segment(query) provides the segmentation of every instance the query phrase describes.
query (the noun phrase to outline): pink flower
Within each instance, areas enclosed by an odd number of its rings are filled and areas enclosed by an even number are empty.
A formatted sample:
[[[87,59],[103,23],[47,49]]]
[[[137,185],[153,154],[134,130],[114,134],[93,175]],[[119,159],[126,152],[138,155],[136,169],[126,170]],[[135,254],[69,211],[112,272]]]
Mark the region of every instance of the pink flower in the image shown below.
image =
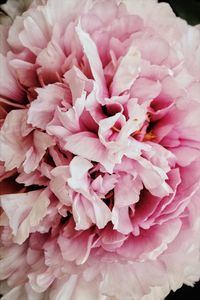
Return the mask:
[[[200,278],[200,127],[200,27],[191,27],[184,21],[176,17],[168,5],[151,0],[49,0],[45,1],[34,1],[29,9],[21,16],[16,18],[10,27],[1,26],[1,66],[0,93],[2,105],[1,112],[0,158],[2,162],[0,167],[1,189],[1,224],[2,259],[0,264],[3,300],[31,299],[68,300],[99,299],[136,300],[163,299],[172,290],[179,288],[183,283],[191,285]]]

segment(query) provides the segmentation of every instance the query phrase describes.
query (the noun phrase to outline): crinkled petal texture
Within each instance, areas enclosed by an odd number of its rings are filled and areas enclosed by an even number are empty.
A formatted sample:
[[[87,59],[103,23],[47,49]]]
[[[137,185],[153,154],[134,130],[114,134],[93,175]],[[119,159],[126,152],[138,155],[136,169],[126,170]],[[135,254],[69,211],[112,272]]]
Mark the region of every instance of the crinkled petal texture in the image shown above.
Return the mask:
[[[16,18],[10,27],[1,27],[1,60],[0,99],[1,103],[0,118],[1,133],[0,138],[1,221],[0,226],[2,260],[0,264],[3,300],[112,300],[162,300],[172,290],[179,288],[183,283],[191,285],[200,278],[200,117],[200,27],[191,27],[184,21],[176,17],[168,5],[151,0],[46,0],[33,2],[30,8],[21,16]]]

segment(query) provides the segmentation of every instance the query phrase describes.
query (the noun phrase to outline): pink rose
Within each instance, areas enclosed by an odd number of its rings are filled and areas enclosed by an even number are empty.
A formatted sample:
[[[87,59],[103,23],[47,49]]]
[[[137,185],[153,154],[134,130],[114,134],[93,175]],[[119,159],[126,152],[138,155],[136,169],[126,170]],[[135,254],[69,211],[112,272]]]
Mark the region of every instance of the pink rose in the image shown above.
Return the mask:
[[[172,290],[179,288],[183,283],[191,285],[200,278],[200,116],[200,31],[175,16],[170,7],[164,3],[159,4],[153,0],[50,0],[46,1],[34,1],[29,9],[21,16],[16,18],[10,27],[1,26],[1,77],[0,81],[1,113],[0,158],[2,162],[0,169],[1,183],[1,225],[2,259],[0,264],[3,300],[84,300],[112,300],[140,300],[163,299]]]

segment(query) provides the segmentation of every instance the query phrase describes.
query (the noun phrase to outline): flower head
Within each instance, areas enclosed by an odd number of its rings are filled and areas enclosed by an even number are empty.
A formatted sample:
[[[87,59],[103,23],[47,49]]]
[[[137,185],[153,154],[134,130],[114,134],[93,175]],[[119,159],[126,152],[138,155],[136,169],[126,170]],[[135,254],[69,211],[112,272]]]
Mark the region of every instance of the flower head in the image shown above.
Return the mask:
[[[21,16],[16,18],[10,27],[1,26],[1,66],[0,93],[2,105],[1,112],[1,171],[2,193],[1,236],[2,244],[1,279],[8,283],[8,292],[2,299],[68,299],[73,300],[92,299],[144,300],[153,299],[163,299],[171,289],[175,290],[184,283],[192,285],[200,276],[200,202],[200,117],[200,31],[175,16],[169,5],[151,0],[50,0],[46,1],[33,1],[30,8]]]

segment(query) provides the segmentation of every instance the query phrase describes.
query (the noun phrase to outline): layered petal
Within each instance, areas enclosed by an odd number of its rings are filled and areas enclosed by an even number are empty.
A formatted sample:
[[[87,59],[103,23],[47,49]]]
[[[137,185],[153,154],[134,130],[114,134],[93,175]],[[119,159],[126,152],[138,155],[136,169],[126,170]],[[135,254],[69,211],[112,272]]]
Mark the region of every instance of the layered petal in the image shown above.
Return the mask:
[[[9,223],[13,233],[14,237],[14,241],[19,244],[22,244],[29,236],[30,232],[34,232],[42,219],[43,219],[47,212],[47,208],[49,204],[48,192],[45,190],[41,192],[39,189],[39,191],[35,191],[27,193],[21,194],[16,194],[6,195],[2,196],[1,203],[2,207],[4,210],[9,220]]]

